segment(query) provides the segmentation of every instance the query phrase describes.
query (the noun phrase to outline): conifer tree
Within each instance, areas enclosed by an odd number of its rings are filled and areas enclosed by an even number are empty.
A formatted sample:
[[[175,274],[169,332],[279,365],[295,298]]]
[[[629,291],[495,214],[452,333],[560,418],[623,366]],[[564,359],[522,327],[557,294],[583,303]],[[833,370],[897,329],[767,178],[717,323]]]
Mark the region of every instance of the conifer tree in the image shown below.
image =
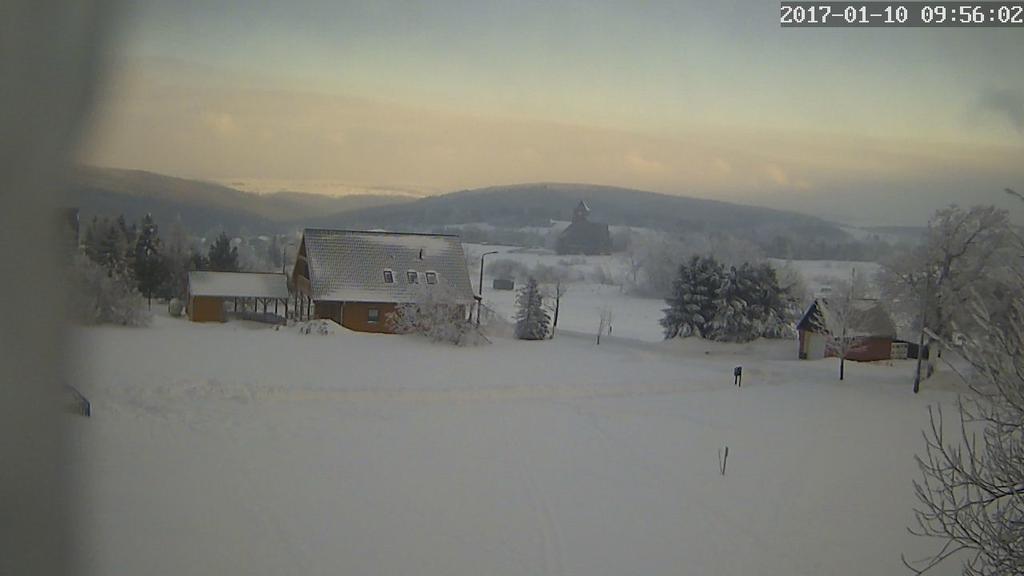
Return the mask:
[[[669,305],[661,322],[666,338],[683,337],[696,335],[708,339],[733,342],[747,342],[762,336],[776,338],[791,336],[793,331],[792,321],[797,311],[798,302],[780,287],[773,268],[768,264],[752,265],[748,263],[727,270],[712,257],[695,257],[688,264],[683,264],[673,285],[673,295],[666,301]]]
[[[715,341],[736,342],[748,342],[758,337],[757,320],[754,316],[754,310],[748,307],[748,299],[752,293],[750,266],[745,264],[739,269],[732,267],[722,275],[716,298],[714,302],[715,313],[704,336]]]
[[[164,298],[174,298],[185,299],[187,289],[187,274],[191,267],[192,253],[190,249],[188,237],[179,219],[171,223],[166,237],[162,244],[162,257],[166,271],[165,275],[158,292]]]
[[[127,277],[130,271],[127,258],[128,248],[127,239],[125,235],[125,229],[115,223],[104,227],[96,247],[96,261],[105,267],[109,276]]]
[[[136,240],[132,262],[135,279],[139,290],[147,299],[147,304],[151,307],[152,297],[164,281],[167,272],[161,251],[161,244],[158,232],[158,227],[151,214],[147,214],[144,218]]]
[[[282,247],[277,235],[272,235],[267,248],[267,259],[273,270],[283,266],[283,258]]]
[[[86,226],[83,237],[83,246],[85,255],[95,262],[98,261],[98,247],[100,235],[100,224],[97,216],[93,216],[92,220]]]
[[[543,304],[543,298],[535,278],[530,277],[524,287],[520,289],[516,297],[517,309],[515,334],[517,338],[527,340],[541,340],[546,338],[549,330],[550,320],[548,313]]]
[[[673,295],[666,301],[670,308],[664,310],[665,316],[661,321],[666,338],[683,337],[694,335],[699,335],[705,338],[709,336],[712,321],[716,314],[716,303],[721,282],[722,266],[712,258],[694,256],[689,263],[680,266],[677,278],[673,283]]]
[[[232,247],[230,240],[226,233],[222,232],[209,249],[208,263],[211,270],[229,272],[239,270],[238,252],[237,247]]]

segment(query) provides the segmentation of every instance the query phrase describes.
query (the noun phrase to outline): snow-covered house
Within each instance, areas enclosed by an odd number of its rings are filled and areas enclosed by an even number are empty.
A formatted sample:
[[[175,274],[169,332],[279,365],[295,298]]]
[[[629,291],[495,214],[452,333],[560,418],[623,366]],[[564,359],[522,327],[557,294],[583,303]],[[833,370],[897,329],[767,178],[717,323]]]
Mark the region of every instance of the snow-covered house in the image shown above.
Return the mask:
[[[397,304],[417,302],[422,299],[426,291],[431,291],[461,308],[460,314],[466,315],[475,300],[468,273],[464,252],[458,236],[322,229],[305,229],[293,273],[300,317],[330,319],[349,329],[368,332],[392,332],[386,320]]]
[[[851,313],[846,328],[847,338],[855,340],[855,344],[848,349],[846,357],[850,360],[861,361],[887,360],[892,358],[897,331],[895,324],[885,307],[877,300],[859,299],[851,302]],[[828,332],[829,323],[826,318],[830,313],[828,299],[818,298],[811,305],[801,319],[797,326],[799,338],[799,359],[817,359],[838,355],[831,343],[834,339]]]
[[[611,253],[612,243],[608,225],[589,221],[590,208],[582,199],[574,210],[571,224],[562,232],[557,241],[556,250],[558,254],[574,254],[597,255]]]
[[[286,274],[280,273],[190,271],[187,280],[187,296],[186,311],[189,319],[195,322],[225,322],[227,315],[226,306],[230,301],[237,311],[238,303],[251,304],[254,311],[258,311],[261,304],[265,314],[272,310],[276,315],[282,312],[287,317],[289,293]]]

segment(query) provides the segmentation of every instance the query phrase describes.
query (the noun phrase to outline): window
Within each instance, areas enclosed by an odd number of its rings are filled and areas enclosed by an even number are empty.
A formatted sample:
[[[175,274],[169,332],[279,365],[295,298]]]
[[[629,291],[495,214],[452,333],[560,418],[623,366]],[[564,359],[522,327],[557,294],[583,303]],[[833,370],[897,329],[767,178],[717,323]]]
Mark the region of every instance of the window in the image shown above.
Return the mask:
[[[388,284],[394,284],[394,275],[393,271],[389,269],[385,269],[383,272],[384,282]]]
[[[432,285],[437,283],[437,273],[432,271],[425,272],[426,283]]]
[[[368,316],[367,321],[371,324],[375,324],[379,322],[379,309],[374,308],[370,308],[368,311]]]
[[[411,270],[407,272],[407,279],[409,284],[418,284],[418,273]]]

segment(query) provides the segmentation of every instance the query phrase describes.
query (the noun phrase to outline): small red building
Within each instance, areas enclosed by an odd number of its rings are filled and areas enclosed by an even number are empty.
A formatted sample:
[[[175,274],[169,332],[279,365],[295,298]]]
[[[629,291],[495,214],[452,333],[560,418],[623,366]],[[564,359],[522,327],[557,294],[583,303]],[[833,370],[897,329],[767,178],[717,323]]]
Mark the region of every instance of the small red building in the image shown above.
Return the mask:
[[[847,337],[851,342],[845,358],[856,361],[867,361],[888,360],[894,357],[893,351],[897,333],[896,327],[887,310],[878,300],[859,299],[851,302],[853,311],[847,326]],[[816,299],[809,308],[797,325],[799,340],[799,359],[819,359],[838,355],[834,345],[836,337],[828,332],[825,316],[829,313],[827,299]],[[902,355],[906,357],[905,350]]]

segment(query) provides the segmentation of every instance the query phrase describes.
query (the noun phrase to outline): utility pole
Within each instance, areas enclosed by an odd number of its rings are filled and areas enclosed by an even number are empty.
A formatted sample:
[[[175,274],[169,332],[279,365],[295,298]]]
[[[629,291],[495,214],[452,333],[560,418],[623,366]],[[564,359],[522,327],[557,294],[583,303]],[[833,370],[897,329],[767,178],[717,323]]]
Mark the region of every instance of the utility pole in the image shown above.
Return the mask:
[[[919,393],[921,378],[922,363],[925,349],[926,322],[931,296],[931,282],[930,273],[925,272],[923,284],[925,293],[922,299],[920,315],[920,328],[919,343],[913,389],[914,394]],[[933,353],[930,349],[928,353]]]
[[[845,362],[848,351],[848,327],[852,314],[852,305],[856,270],[854,267],[851,271],[851,278],[849,287],[843,305],[843,315],[840,340],[839,339],[840,365],[839,380],[843,382],[845,373]]]
[[[481,311],[483,303],[483,290],[484,268],[484,259],[486,256],[499,253],[498,250],[482,253],[480,258],[479,287],[479,300],[477,304],[477,313],[476,324],[479,328],[481,320]]]

